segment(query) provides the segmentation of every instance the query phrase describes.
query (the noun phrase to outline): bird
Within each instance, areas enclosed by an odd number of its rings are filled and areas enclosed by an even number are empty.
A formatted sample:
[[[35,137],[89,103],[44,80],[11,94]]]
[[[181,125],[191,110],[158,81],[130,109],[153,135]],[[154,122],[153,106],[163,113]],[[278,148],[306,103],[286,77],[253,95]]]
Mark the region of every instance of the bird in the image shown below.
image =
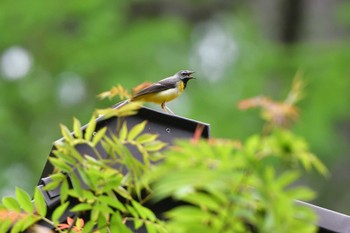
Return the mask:
[[[172,76],[165,78],[146,87],[135,93],[127,102],[139,101],[148,102],[152,102],[160,105],[164,112],[174,114],[166,105],[166,103],[171,101],[181,95],[186,88],[189,80],[196,79],[192,75],[195,71],[184,70],[180,70]]]

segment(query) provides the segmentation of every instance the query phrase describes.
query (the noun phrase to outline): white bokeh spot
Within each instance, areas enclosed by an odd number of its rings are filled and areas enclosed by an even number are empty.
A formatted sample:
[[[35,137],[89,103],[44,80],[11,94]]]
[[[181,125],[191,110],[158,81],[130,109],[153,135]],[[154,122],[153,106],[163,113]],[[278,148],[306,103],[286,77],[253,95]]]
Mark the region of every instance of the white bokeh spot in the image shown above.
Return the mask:
[[[208,80],[213,82],[217,81],[223,77],[228,67],[233,64],[234,61],[238,55],[238,48],[237,44],[232,37],[228,31],[220,24],[214,21],[210,21],[199,25],[194,31],[195,42],[194,49],[191,59],[195,66],[199,68],[203,74]]]
[[[21,47],[17,46],[14,46],[9,48],[4,51],[1,57],[0,63],[0,67],[1,73],[4,78],[8,80],[17,80],[22,78],[26,76],[28,73],[32,65],[32,58],[28,51],[25,49]]]
[[[71,72],[65,72],[60,75],[60,83],[58,87],[58,95],[59,101],[62,105],[67,106],[75,105],[81,102],[82,102],[85,97],[86,93],[86,89],[84,81],[82,77],[75,73]]]

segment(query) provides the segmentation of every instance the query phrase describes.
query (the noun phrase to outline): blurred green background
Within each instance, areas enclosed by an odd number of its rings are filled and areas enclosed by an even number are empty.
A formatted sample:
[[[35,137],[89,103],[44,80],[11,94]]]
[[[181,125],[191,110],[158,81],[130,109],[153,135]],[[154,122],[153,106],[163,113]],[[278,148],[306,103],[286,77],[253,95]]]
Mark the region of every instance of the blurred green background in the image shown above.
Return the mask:
[[[145,81],[156,81],[183,69],[195,70],[197,79],[190,82],[184,95],[169,105],[174,112],[182,116],[210,123],[212,137],[225,137],[244,140],[251,134],[259,132],[263,123],[254,110],[242,112],[237,109],[237,101],[257,95],[266,95],[276,99],[284,99],[297,70],[302,70],[307,81],[306,98],[300,103],[301,117],[293,129],[310,143],[310,147],[330,169],[332,176],[327,179],[310,174],[302,181],[319,192],[315,204],[350,215],[349,181],[350,150],[350,5],[348,1],[266,0],[257,1],[213,0],[168,1],[164,0],[114,1],[110,0],[60,1],[23,1],[1,0],[0,5],[0,135],[0,197],[13,194],[16,185],[31,192],[38,181],[53,142],[60,137],[59,122],[71,126],[73,115],[86,124],[94,109],[109,106],[115,102],[99,101],[95,96],[119,83],[129,89]],[[150,105],[159,110],[159,106]]]

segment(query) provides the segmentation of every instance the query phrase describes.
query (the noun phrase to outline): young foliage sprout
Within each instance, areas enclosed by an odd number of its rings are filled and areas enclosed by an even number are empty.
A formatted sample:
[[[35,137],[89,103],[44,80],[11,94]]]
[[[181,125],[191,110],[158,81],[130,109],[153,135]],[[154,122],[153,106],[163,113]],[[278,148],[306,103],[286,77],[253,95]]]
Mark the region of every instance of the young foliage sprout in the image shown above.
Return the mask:
[[[292,133],[289,128],[299,114],[295,104],[300,99],[302,87],[301,79],[296,79],[286,101],[277,102],[265,97],[251,98],[240,103],[240,108],[262,107],[262,116],[267,125],[262,132],[251,136],[243,142],[229,139],[218,139],[200,140],[201,129],[199,126],[192,140],[177,140],[172,146],[165,148],[166,144],[156,139],[158,135],[143,133],[148,122],[142,122],[132,127],[128,127],[126,116],[136,113],[139,105],[135,103],[131,103],[119,109],[102,109],[95,113],[83,131],[79,120],[74,119],[72,130],[61,124],[62,140],[55,145],[54,156],[48,158],[56,170],[50,177],[52,181],[46,186],[45,190],[60,189],[60,203],[49,216],[45,201],[40,190],[35,188],[33,199],[20,188],[16,188],[16,197],[4,197],[0,209],[0,232],[20,232],[30,228],[34,232],[52,232],[35,223],[44,222],[56,232],[114,232],[129,233],[142,228],[151,233],[184,233],[203,232],[210,233],[243,232],[316,232],[316,215],[305,206],[298,205],[295,200],[311,201],[316,195],[310,188],[294,184],[305,171],[315,170],[323,175],[327,175],[327,169],[309,149],[307,143],[300,137]],[[169,198],[182,204],[159,216],[144,205],[148,202],[156,203]],[[100,113],[106,118],[117,116],[119,120],[115,132],[108,132],[106,128],[96,129],[96,117]],[[99,95],[103,98],[109,98],[116,95],[129,96],[123,87],[119,86]],[[82,155],[77,148],[83,145],[90,149]],[[134,150],[141,155],[141,159],[135,159]],[[71,215],[65,217],[68,209]],[[103,155],[98,148],[103,148]]]

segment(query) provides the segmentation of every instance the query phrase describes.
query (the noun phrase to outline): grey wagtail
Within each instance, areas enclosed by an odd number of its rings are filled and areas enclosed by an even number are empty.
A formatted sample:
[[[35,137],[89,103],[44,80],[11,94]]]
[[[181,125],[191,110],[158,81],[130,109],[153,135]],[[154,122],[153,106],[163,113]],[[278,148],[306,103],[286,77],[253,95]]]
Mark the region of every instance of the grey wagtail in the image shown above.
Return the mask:
[[[136,93],[126,102],[135,101],[154,102],[152,103],[160,104],[164,112],[171,112],[169,113],[174,114],[166,105],[166,103],[178,97],[185,89],[189,80],[196,79],[191,75],[195,72],[187,70],[182,70],[171,76],[154,83],[149,86],[144,88]],[[124,103],[120,105],[121,107]]]

